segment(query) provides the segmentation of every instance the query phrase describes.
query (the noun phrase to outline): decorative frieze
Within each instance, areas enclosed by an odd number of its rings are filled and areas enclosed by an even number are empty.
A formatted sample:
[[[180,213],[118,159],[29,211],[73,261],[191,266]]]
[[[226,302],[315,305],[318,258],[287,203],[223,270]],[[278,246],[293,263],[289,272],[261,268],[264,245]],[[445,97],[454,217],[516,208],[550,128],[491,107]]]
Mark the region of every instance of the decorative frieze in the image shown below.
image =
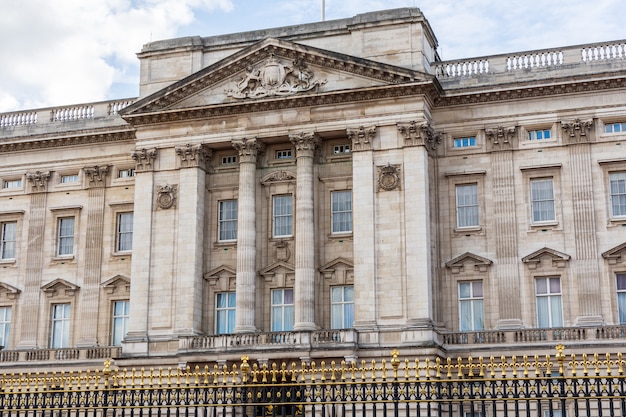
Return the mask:
[[[303,132],[296,134],[290,134],[289,137],[290,142],[295,146],[296,152],[297,157],[306,156],[313,157],[315,150],[319,145],[320,141],[318,136],[312,132]]]
[[[251,138],[233,139],[231,142],[233,147],[237,150],[239,157],[240,162],[252,162],[256,163],[257,156],[265,151],[265,147],[263,143],[257,140],[256,137]]]
[[[312,90],[321,85],[325,84],[327,80],[315,80],[313,71],[309,69],[305,61],[301,59],[297,59],[289,63],[279,60],[272,54],[271,54],[264,64],[256,67],[250,66],[246,67],[246,73],[236,84],[235,88],[225,91],[226,95],[237,99],[271,97],[276,96],[287,96]]]
[[[394,165],[389,164],[377,167],[378,174],[378,178],[377,183],[378,184],[377,191],[383,190],[384,191],[390,191],[401,188],[400,183],[401,185],[401,170],[400,165]]]
[[[155,168],[153,163],[156,158],[158,153],[157,148],[153,148],[149,149],[141,148],[143,149],[138,149],[131,152],[131,158],[135,161],[136,166],[135,168],[137,172],[151,171]]]
[[[586,133],[590,132],[593,126],[593,121],[582,121],[578,118],[571,122],[562,122],[561,125],[562,128],[566,133],[570,143],[580,143],[589,142],[590,138]]]
[[[348,128],[347,131],[348,138],[352,141],[352,152],[361,151],[372,150],[372,144],[376,131],[376,126],[371,126],[367,127],[361,126],[357,128]]]
[[[48,182],[50,178],[50,171],[36,171],[31,173],[26,173],[26,177],[30,184],[33,192],[45,192],[47,189]]]
[[[195,167],[205,168],[212,155],[212,150],[203,144],[187,144],[182,146],[176,146],[175,151],[179,158],[179,164],[180,168]]]
[[[88,179],[88,183],[90,187],[104,187],[106,184],[106,177],[110,171],[108,166],[99,166],[85,167],[83,170]]]
[[[492,144],[492,150],[511,150],[513,146],[513,141],[515,137],[516,130],[516,126],[510,127],[499,126],[495,128],[485,129],[486,136]]]
[[[288,182],[296,180],[296,176],[293,172],[285,171],[275,171],[271,173],[266,176],[260,181],[262,185],[267,185],[271,183]]]
[[[164,184],[166,185],[157,186],[157,195],[156,202],[159,208],[164,209],[168,209],[174,207],[177,199],[177,194],[178,186],[176,185]]]
[[[425,146],[430,151],[434,152],[439,144],[441,143],[441,134],[435,131],[430,124],[431,123],[425,122],[419,123],[415,121],[412,121],[408,123],[398,123],[397,126],[399,131],[404,138],[404,146]]]

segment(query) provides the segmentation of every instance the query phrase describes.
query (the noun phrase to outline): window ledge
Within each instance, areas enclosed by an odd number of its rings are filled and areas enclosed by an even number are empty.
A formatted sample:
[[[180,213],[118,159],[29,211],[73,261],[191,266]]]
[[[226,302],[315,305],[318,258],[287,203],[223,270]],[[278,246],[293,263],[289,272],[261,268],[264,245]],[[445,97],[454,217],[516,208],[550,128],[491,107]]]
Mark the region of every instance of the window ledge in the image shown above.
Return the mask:
[[[543,223],[531,223],[530,226],[530,231],[528,232],[534,232],[552,230],[561,230],[563,229],[559,227],[559,222],[547,222]]]
[[[115,259],[126,258],[132,258],[132,251],[128,251],[124,252],[120,251],[121,252],[115,252],[111,253],[111,258],[117,258]]]
[[[15,265],[16,263],[16,259],[14,258],[8,258],[6,259],[0,259],[0,265],[2,266],[6,266]]]
[[[473,226],[471,227],[463,227],[461,228],[457,227],[453,228],[454,236],[463,236],[476,235],[480,235],[484,234],[484,232],[482,226]]]
[[[54,264],[69,262],[74,263],[75,258],[74,255],[69,255],[65,256],[56,256],[52,257],[52,263],[56,263]]]
[[[353,236],[353,232],[344,232],[340,233],[332,233],[327,235],[327,238],[331,240],[342,240],[347,239],[352,240]]]
[[[292,158],[288,158],[279,160],[274,160],[268,161],[268,165],[271,166],[293,165],[296,165],[296,159],[297,158],[293,157]]]
[[[615,227],[626,226],[626,217],[612,217],[614,218],[610,218],[609,221],[608,227],[610,228]]]
[[[237,245],[237,240],[232,240],[230,241],[217,241],[213,242],[214,249],[215,248],[227,248],[236,247]]]
[[[271,242],[288,241],[292,241],[294,240],[294,236],[292,235],[288,235],[286,236],[273,236],[268,240]]]

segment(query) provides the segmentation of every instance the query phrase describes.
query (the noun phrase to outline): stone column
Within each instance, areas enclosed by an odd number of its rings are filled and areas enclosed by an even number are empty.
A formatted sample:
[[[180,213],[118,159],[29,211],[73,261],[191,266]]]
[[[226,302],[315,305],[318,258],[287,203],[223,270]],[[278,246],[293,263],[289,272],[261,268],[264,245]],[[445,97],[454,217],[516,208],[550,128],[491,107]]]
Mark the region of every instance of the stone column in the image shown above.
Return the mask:
[[[256,273],[256,169],[257,155],[263,151],[262,144],[255,138],[245,138],[231,141],[233,146],[239,153],[239,186],[237,236],[237,264],[236,287],[236,321],[234,331],[236,333],[256,332],[255,319]]]
[[[136,355],[148,354],[148,336],[151,275],[152,251],[152,228],[154,208],[153,206],[154,200],[153,192],[154,188],[153,165],[157,157],[158,152],[156,148],[150,149],[138,149],[130,153],[136,164],[133,232],[133,252],[131,268],[130,313],[128,332],[123,344],[125,354]]]
[[[294,300],[294,311],[295,315],[294,330],[315,330],[315,253],[313,171],[313,159],[315,150],[319,143],[319,138],[313,133],[302,133],[295,135],[290,135],[290,140],[296,149],[297,167],[296,191],[295,256],[295,277]]]
[[[31,195],[29,211],[28,234],[28,250],[24,281],[24,288],[21,303],[20,339],[17,345],[17,349],[28,349],[39,348],[37,341],[39,319],[39,315],[32,312],[40,311],[41,306],[39,300],[41,292],[40,288],[43,268],[43,254],[47,195],[47,187],[50,176],[49,172],[36,171],[25,175],[31,185]]]
[[[376,254],[375,241],[376,237],[375,218],[375,192],[374,177],[375,179],[372,144],[376,131],[376,126],[362,127],[347,129],[347,134],[352,143],[353,185],[353,201],[358,203],[353,205],[354,270],[354,287],[355,293],[354,304],[355,316],[354,327],[362,330],[375,328],[378,310],[376,292]]]
[[[203,249],[205,234],[206,168],[211,156],[211,150],[202,144],[188,145],[174,147],[178,158],[179,175],[177,237],[176,277],[175,282],[176,288],[174,332],[180,335],[194,335],[201,333],[202,319],[202,307],[204,303],[203,284],[203,270],[204,264]]]
[[[102,243],[104,224],[106,177],[109,172],[109,166],[93,166],[84,168],[84,172],[88,180],[88,197],[86,243],[84,276],[80,308],[80,330],[77,346],[86,347],[98,345],[97,333],[98,329],[98,313],[102,264]]]

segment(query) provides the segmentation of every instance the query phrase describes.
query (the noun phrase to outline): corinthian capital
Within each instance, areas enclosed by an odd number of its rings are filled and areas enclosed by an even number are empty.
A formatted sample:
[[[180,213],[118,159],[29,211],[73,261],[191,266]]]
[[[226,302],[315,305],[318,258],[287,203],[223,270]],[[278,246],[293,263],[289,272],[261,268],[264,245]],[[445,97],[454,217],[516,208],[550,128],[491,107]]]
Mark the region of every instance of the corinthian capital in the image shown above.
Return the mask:
[[[590,132],[593,126],[593,121],[582,121],[578,118],[571,122],[562,122],[561,125],[563,129],[567,134],[569,138],[570,143],[578,143],[589,142],[590,138],[586,133]]]
[[[263,153],[265,148],[263,144],[255,138],[243,138],[241,139],[233,139],[231,142],[233,147],[238,151],[239,157],[240,162],[252,162],[256,163],[256,159],[258,155]]]
[[[131,158],[135,161],[136,165],[136,172],[148,171],[153,169],[153,162],[157,156],[157,149],[155,148],[148,149],[142,148],[143,149],[138,149],[131,152]]]
[[[84,172],[89,180],[89,186],[94,187],[101,187],[105,186],[106,177],[109,172],[109,166],[92,166],[90,167],[85,167]]]
[[[290,134],[289,139],[294,146],[296,150],[296,156],[298,157],[305,156],[312,157],[316,148],[318,147],[320,142],[319,138],[315,133],[311,132],[302,132],[297,134]]]
[[[499,126],[495,128],[485,129],[485,133],[487,137],[492,143],[493,150],[501,150],[512,149],[516,131],[516,127],[507,127]]]
[[[50,176],[50,171],[41,172],[43,171],[34,171],[36,172],[26,174],[26,179],[30,182],[33,192],[44,192],[47,190],[47,186]]]
[[[376,126],[371,126],[367,127],[361,126],[357,128],[347,128],[347,134],[352,142],[352,150],[357,151],[372,150],[372,142],[374,138],[376,131]]]
[[[405,146],[425,146],[430,151],[435,151],[441,140],[441,135],[433,129],[431,125],[427,122],[418,123],[415,120],[408,123],[398,123],[398,129],[400,133],[404,138],[404,142]]]
[[[176,146],[175,151],[180,159],[180,167],[198,167],[205,168],[207,163],[211,157],[212,151],[206,145],[200,144],[187,144],[183,146]]]

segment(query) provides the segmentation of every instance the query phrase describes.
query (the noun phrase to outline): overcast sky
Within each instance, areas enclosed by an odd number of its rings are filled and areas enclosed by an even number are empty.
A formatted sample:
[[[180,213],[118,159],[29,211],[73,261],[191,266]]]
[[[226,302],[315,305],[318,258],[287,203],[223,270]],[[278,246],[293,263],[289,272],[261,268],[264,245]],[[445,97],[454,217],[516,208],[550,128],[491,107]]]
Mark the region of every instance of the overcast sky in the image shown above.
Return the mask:
[[[192,35],[207,36],[319,21],[321,17],[321,0],[0,0],[0,112],[138,96],[139,65],[135,54],[141,50],[143,44],[157,40]],[[613,40],[626,39],[626,0],[326,0],[325,20],[349,17],[365,12],[400,7],[419,7],[429,21],[439,42],[439,53],[443,60]]]

